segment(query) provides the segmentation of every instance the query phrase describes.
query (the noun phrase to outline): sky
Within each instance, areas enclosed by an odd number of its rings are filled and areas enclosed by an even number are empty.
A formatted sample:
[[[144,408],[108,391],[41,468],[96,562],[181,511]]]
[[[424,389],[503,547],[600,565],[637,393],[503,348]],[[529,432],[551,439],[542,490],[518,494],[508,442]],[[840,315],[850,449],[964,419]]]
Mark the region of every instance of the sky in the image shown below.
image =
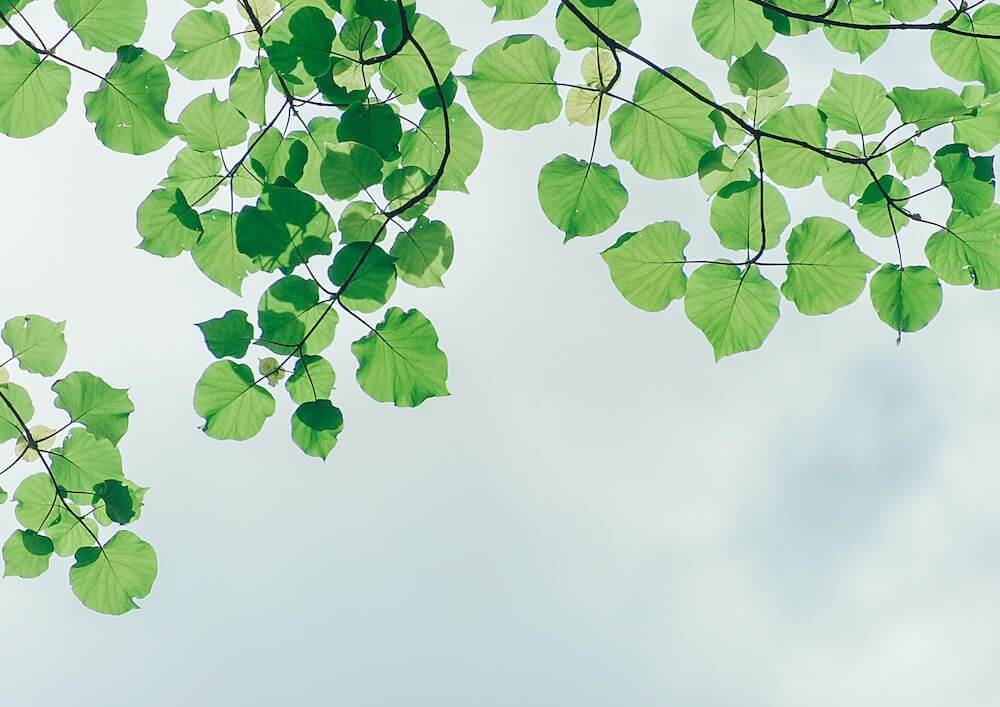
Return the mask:
[[[585,707],[684,705],[691,707],[928,707],[993,704],[997,690],[999,479],[995,471],[997,304],[992,293],[946,287],[944,309],[928,329],[902,340],[877,319],[866,296],[832,317],[806,318],[784,302],[781,320],[762,350],[715,363],[709,345],[676,303],[659,315],[639,312],[617,295],[598,253],[625,232],[665,219],[679,219],[701,245],[712,243],[707,202],[695,180],[652,182],[621,166],[631,205],[611,233],[565,244],[538,207],[535,185],[539,168],[561,151],[585,157],[591,135],[560,121],[528,133],[485,131],[486,153],[468,194],[440,195],[432,213],[452,227],[458,251],[444,290],[399,289],[398,301],[430,316],[449,355],[451,396],[409,411],[376,404],[358,390],[348,343],[363,332],[343,321],[332,354],[346,429],[327,463],[304,458],[289,440],[286,405],[250,443],[219,443],[201,434],[191,402],[193,385],[210,359],[194,323],[255,302],[264,280],[250,282],[245,303],[202,277],[188,259],[165,261],[136,249],[135,208],[162,176],[178,145],[139,159],[101,147],[83,116],[81,96],[93,83],[75,74],[69,112],[54,128],[28,141],[0,140],[4,170],[2,318],[33,312],[66,321],[70,353],[63,371],[90,370],[130,390],[137,409],[122,445],[128,477],[152,488],[137,530],[159,553],[159,577],[142,610],[116,619],[90,613],[70,594],[65,560],[35,581],[0,581],[0,671],[4,703],[16,707],[164,707],[183,704],[235,707],[330,704],[340,707]],[[794,102],[814,104],[835,69],[876,74],[887,85],[941,85],[924,34],[896,37],[867,63],[830,50],[821,36],[775,42],[772,49],[790,67]],[[668,65],[683,65],[723,94],[726,67],[699,49],[690,30],[691,2],[639,1],[645,28],[634,46]],[[520,25],[490,25],[490,10],[475,0],[420,0],[421,10],[446,22],[466,72],[478,49],[511,32],[538,32],[554,41],[550,11]],[[143,44],[163,56],[171,49],[165,31],[188,7],[176,0],[154,4]],[[852,216],[813,188],[788,193],[794,224],[811,215]],[[919,263],[926,232],[912,226],[903,241],[908,262]],[[171,116],[197,93],[175,76]],[[876,258],[890,259],[890,244],[864,235],[863,247]],[[0,518],[14,530],[13,506],[7,503]],[[567,57],[562,71],[575,74],[578,57]],[[605,140],[597,159],[612,158]]]

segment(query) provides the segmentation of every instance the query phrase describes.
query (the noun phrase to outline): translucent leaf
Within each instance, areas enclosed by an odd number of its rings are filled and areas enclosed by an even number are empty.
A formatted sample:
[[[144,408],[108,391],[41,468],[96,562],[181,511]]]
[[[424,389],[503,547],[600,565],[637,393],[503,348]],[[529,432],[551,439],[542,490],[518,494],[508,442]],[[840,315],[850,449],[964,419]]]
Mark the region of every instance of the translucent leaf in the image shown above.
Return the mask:
[[[708,264],[698,268],[690,277],[685,302],[685,311],[688,317],[705,335],[713,347],[717,361],[726,356],[759,348],[778,321],[780,296],[777,288],[761,274],[757,265],[744,270],[734,265]]]
[[[86,94],[84,98],[87,119],[95,124],[96,134],[103,144],[115,151],[140,155],[160,149],[175,135],[177,128],[166,119],[164,111],[170,84],[165,66],[160,59],[142,49],[130,45],[118,49],[116,62],[99,88]]]
[[[123,480],[122,461],[120,454],[112,442],[105,439],[99,439],[87,431],[78,428],[71,431],[61,447],[53,450],[51,466],[53,475],[61,487],[72,492],[93,492],[96,486],[107,480]]]
[[[467,89],[471,102],[481,117],[493,127],[500,129],[526,130],[537,125],[552,122],[558,118],[562,109],[562,101],[554,82],[555,71],[559,61],[559,53],[537,35],[515,35],[501,40],[487,47],[474,61],[472,75],[460,77]]]
[[[54,375],[62,365],[67,353],[67,348],[64,332],[65,322],[55,322],[38,315],[27,315],[13,318],[6,322],[0,335],[11,351],[12,356],[17,359],[22,370],[47,376]]]
[[[399,275],[406,283],[418,287],[443,287],[442,277],[451,265],[454,255],[454,243],[450,229],[442,221],[431,221],[421,216],[410,229],[400,232],[390,252],[395,259],[395,266]]]
[[[606,231],[616,223],[628,202],[628,192],[621,183],[617,167],[599,165],[579,160],[564,154],[547,164],[540,173],[538,184],[539,199],[547,218],[566,235],[567,241],[573,238],[590,236]]]
[[[908,266],[902,269],[893,264],[885,264],[876,272],[871,281],[870,290],[873,304],[880,319],[898,332],[914,332],[926,327],[941,309],[943,297],[941,285],[934,271],[922,266]]]
[[[765,49],[774,38],[774,29],[771,23],[763,16],[761,7],[745,0],[698,0],[694,9],[692,24],[697,39],[702,48],[716,58],[726,61],[747,54],[755,45]]]
[[[14,576],[24,578],[35,578],[44,573],[48,568],[50,559],[54,549],[52,539],[39,535],[32,530],[16,530],[4,544],[2,550],[4,565],[4,577]]]
[[[989,209],[975,217],[959,211],[953,212],[947,223],[947,229],[939,231],[931,236],[926,243],[925,252],[933,269],[942,280],[953,285],[963,285],[974,284],[978,289],[989,290],[1000,289],[1000,206],[992,205]]]
[[[266,419],[274,413],[275,401],[267,391],[255,382],[254,374],[248,366],[227,360],[215,362],[208,367],[195,386],[195,410],[206,420],[202,430],[215,439],[243,441],[254,437],[261,429]]]
[[[884,44],[888,36],[888,29],[862,29],[826,24],[823,28],[824,34],[831,45],[839,51],[857,54],[863,62]],[[851,0],[851,2],[840,2],[828,17],[832,20],[844,23],[862,25],[877,25],[889,23],[890,18],[882,4],[871,0]]]
[[[690,176],[696,172],[702,155],[711,149],[714,127],[709,117],[708,107],[670,80],[651,68],[641,72],[637,81],[632,104],[624,104],[611,115],[611,145],[616,156],[629,162],[641,175],[655,179],[670,179]],[[711,93],[706,86],[681,68],[670,68],[668,72],[703,95],[711,98]]]
[[[224,13],[220,11],[195,10],[184,15],[175,27],[171,36],[176,45],[167,59],[167,63],[185,77],[192,80],[219,79],[227,77],[235,70],[240,58],[240,46],[236,39],[230,35],[229,21]]]
[[[824,217],[810,217],[793,229],[786,245],[788,263],[786,280],[780,289],[785,297],[795,303],[800,312],[809,315],[829,314],[856,301],[864,290],[868,274],[877,267],[877,263],[860,251],[849,228],[838,221]]]
[[[286,383],[286,387],[293,402],[300,404],[322,400],[329,398],[333,390],[336,378],[334,369],[325,358],[318,356],[303,356],[297,359],[293,371]]]
[[[721,190],[713,200],[710,213],[710,223],[724,247],[733,250],[748,250],[754,254],[761,247],[761,195],[760,180],[754,176],[750,181],[734,183]],[[784,198],[778,190],[769,184],[764,184],[764,218],[767,232],[766,249],[777,247],[781,235],[790,224],[790,215]]]
[[[362,389],[371,397],[380,402],[392,402],[399,407],[416,407],[429,398],[449,395],[446,383],[448,372],[447,357],[438,347],[438,337],[431,323],[417,310],[404,311],[398,308],[390,308],[374,332],[352,344],[352,350],[359,363],[357,378]]]
[[[192,149],[208,152],[214,152],[225,148],[243,144],[246,140],[249,124],[247,120],[230,101],[220,101],[213,91],[195,99],[182,111],[179,120],[185,131],[182,137]]]
[[[397,275],[394,257],[388,254],[378,246],[367,243],[356,242],[345,246],[337,253],[328,272],[330,279],[335,285],[342,286],[350,280],[343,292],[341,300],[347,307],[365,313],[377,311],[389,301],[396,287]]]
[[[127,389],[120,389],[112,387],[99,377],[87,372],[75,372],[51,386],[56,395],[55,406],[67,412],[73,422],[82,424],[96,437],[109,440],[116,445],[127,431],[130,414],[134,411],[134,406],[129,398]]]
[[[248,319],[247,313],[239,310],[230,310],[222,317],[205,321],[197,325],[204,337],[206,345],[213,356],[220,359],[228,357],[241,358],[246,355],[248,348],[254,337],[254,330]]]
[[[320,458],[325,460],[336,444],[339,435],[343,429],[343,417],[341,411],[331,404],[329,400],[318,400],[300,405],[293,414],[291,424],[291,436],[296,445],[307,455]]]
[[[101,549],[94,547],[83,548],[76,552],[76,561],[70,570],[70,583],[74,592],[84,605],[98,613],[120,615],[137,608],[134,600],[148,596],[157,575],[157,560],[153,547],[129,531],[120,530]]]
[[[319,354],[331,344],[334,338],[338,319],[337,313],[328,302],[320,300],[318,287],[314,281],[291,275],[279,280],[270,286],[261,298],[258,308],[258,324],[261,332],[259,343],[275,353],[286,355],[295,354]]]
[[[96,48],[108,52],[113,52],[122,46],[134,44],[142,35],[147,15],[147,0],[56,0],[55,9],[79,38],[84,49]]]
[[[963,82],[982,82],[990,93],[1000,92],[1000,45],[995,38],[966,36],[937,30],[931,34],[931,55],[939,67],[949,76]],[[963,12],[951,26],[953,29],[972,34],[1000,35],[1000,6],[991,3],[981,6],[971,17]]]
[[[52,61],[42,61],[36,53],[21,42],[0,47],[0,132],[10,137],[23,138],[31,137],[54,125],[67,109],[67,99],[72,76],[67,68]]]
[[[894,107],[887,97],[885,89],[878,81],[867,76],[847,74],[834,70],[830,86],[825,90],[819,101],[818,108],[825,116],[830,129],[846,131],[850,134],[872,136],[885,130],[887,120],[893,111]]]
[[[683,298],[686,291],[687,279],[683,270],[685,260],[684,250],[692,238],[677,222],[667,221],[650,225],[637,232],[623,235],[616,243],[601,254],[610,271],[611,278],[618,290],[632,305],[649,312],[662,311],[673,301]]]
[[[625,46],[629,46],[641,31],[641,18],[635,0],[614,0],[597,3],[577,3],[576,7],[595,25],[606,35]],[[573,50],[592,49],[605,44],[579,18],[564,6],[560,5],[556,17],[556,31],[564,41],[567,49]]]

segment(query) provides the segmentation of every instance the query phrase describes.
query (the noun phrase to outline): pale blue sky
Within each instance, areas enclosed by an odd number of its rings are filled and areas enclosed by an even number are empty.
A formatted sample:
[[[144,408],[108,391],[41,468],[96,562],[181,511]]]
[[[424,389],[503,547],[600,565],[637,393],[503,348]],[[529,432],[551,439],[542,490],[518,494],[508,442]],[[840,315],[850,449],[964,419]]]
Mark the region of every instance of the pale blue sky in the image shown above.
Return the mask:
[[[536,204],[538,168],[561,150],[584,156],[590,136],[561,122],[527,134],[486,131],[486,156],[466,195],[441,195],[433,211],[454,230],[458,254],[445,291],[399,290],[399,302],[420,307],[434,322],[450,359],[452,397],[406,412],[378,405],[357,391],[347,342],[361,333],[344,321],[333,350],[346,431],[327,465],[303,459],[288,439],[286,408],[249,444],[214,443],[198,431],[190,391],[209,359],[194,323],[242,304],[203,278],[186,258],[168,262],[135,250],[134,208],[162,176],[176,149],[139,159],[101,148],[82,115],[80,96],[92,84],[76,75],[70,112],[56,127],[31,141],[0,140],[5,168],[3,316],[32,311],[67,320],[71,354],[64,370],[89,369],[131,389],[138,408],[123,446],[129,476],[152,488],[139,530],[159,551],[160,579],[141,612],[113,619],[85,611],[69,591],[64,561],[38,581],[0,581],[2,703],[16,707],[255,706],[332,704],[341,707],[801,707],[929,707],[994,704],[997,690],[999,483],[995,471],[997,295],[947,288],[944,309],[929,329],[894,345],[895,335],[876,318],[866,298],[834,317],[804,318],[788,305],[764,350],[714,364],[709,346],[676,305],[657,316],[635,311],[618,296],[597,253],[625,231],[662,219],[679,219],[706,248],[711,241],[705,197],[694,181],[651,183],[622,168],[633,201],[619,226],[605,236],[563,244]],[[669,65],[685,65],[722,93],[725,67],[698,49],[688,26],[692,3],[639,0],[646,24],[637,45]],[[551,13],[519,26],[489,26],[489,11],[477,0],[420,0],[421,9],[444,20],[469,65],[477,49],[509,32],[551,32]],[[791,69],[795,102],[815,102],[834,67],[858,72],[858,63],[815,36],[773,45]],[[864,66],[890,85],[939,83],[923,35],[899,38]],[[854,222],[815,188],[790,194],[793,222],[822,213]],[[187,6],[172,0],[155,3],[146,45],[165,54],[165,31]],[[906,244],[909,261],[917,262],[926,233],[914,227]],[[874,257],[889,258],[889,242],[862,241]],[[180,79],[173,115],[193,95]],[[250,309],[266,278],[250,284]]]

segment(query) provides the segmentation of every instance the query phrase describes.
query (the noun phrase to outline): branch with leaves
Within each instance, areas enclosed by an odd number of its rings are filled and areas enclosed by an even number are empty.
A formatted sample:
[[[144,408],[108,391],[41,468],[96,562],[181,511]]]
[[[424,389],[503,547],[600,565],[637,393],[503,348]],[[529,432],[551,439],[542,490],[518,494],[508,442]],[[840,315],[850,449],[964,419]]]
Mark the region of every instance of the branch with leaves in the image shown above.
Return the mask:
[[[13,494],[15,519],[21,526],[3,544],[4,577],[36,578],[47,570],[53,555],[76,559],[69,571],[70,587],[83,604],[99,613],[122,614],[137,608],[135,600],[149,595],[157,573],[157,558],[151,546],[129,530],[118,529],[109,539],[101,539],[105,529],[130,525],[139,519],[146,490],[126,478],[118,445],[127,431],[129,418],[134,408],[126,390],[115,388],[89,372],[74,372],[53,382],[54,406],[67,420],[55,428],[36,422],[37,418],[56,420],[56,410],[45,411],[43,418],[28,390],[12,380],[8,366],[16,362],[23,373],[49,378],[56,376],[67,354],[64,325],[33,314],[8,320],[0,333],[12,355],[0,365],[0,443],[14,442],[14,459],[0,471],[0,482],[5,484],[15,473],[26,472]],[[0,487],[0,503],[7,502],[8,494]]]
[[[779,320],[781,294],[805,315],[829,314],[856,301],[868,286],[877,315],[900,336],[924,328],[942,307],[944,283],[1000,289],[1000,208],[996,204],[992,152],[1000,141],[997,94],[1000,87],[1000,6],[984,3],[947,3],[939,21],[918,22],[937,8],[935,0],[697,0],[691,23],[702,49],[729,64],[726,76],[733,98],[716,98],[705,83],[681,68],[667,67],[631,48],[643,25],[636,0],[484,0],[498,20],[524,20],[554,6],[556,30],[570,52],[585,51],[580,81],[557,77],[561,54],[537,35],[513,35],[480,53],[465,81],[474,109],[495,128],[523,130],[558,119],[564,108],[568,122],[593,129],[589,159],[560,155],[541,170],[538,195],[546,217],[570,239],[604,233],[617,223],[629,200],[618,166],[595,161],[603,125],[609,125],[611,153],[639,176],[662,181],[696,176],[711,202],[710,224],[723,250],[742,252],[744,257],[687,255],[693,238],[677,221],[664,221],[622,236],[602,253],[616,287],[632,305],[657,312],[682,299],[688,318],[706,335],[718,358],[760,347]],[[835,71],[818,105],[788,105],[790,78],[784,62],[765,51],[776,35],[799,36],[818,28],[834,48],[867,59],[896,31],[927,30],[932,56],[948,77],[969,83],[959,94],[945,88],[886,88],[876,78]],[[831,200],[851,208],[853,219],[871,236],[895,239],[897,261],[881,265],[862,252],[852,228],[840,220],[811,216],[793,228],[783,191],[810,186],[819,179]],[[902,231],[917,224],[933,229],[925,249],[929,265],[903,263]],[[921,197],[941,189],[952,196],[951,214],[932,219],[914,207]],[[623,60],[635,61],[640,69],[631,98],[618,92]],[[764,274],[765,270],[785,271],[780,289]],[[784,258],[765,257],[784,242]]]

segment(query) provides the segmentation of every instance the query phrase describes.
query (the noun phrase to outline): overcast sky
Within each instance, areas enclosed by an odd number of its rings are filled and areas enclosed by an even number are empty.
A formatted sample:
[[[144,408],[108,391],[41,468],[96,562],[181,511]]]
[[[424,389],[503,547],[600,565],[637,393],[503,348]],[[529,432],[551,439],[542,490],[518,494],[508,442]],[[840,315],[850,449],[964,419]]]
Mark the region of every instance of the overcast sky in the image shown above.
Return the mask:
[[[947,287],[944,309],[929,329],[902,341],[876,318],[867,297],[833,317],[805,318],[788,305],[763,350],[714,363],[711,348],[676,305],[655,316],[633,309],[615,292],[598,253],[622,233],[662,219],[679,219],[702,245],[714,241],[697,181],[650,182],[623,168],[632,203],[613,233],[564,245],[538,208],[535,185],[539,168],[561,151],[585,157],[590,135],[561,121],[527,134],[486,131],[486,156],[466,195],[441,195],[432,212],[454,229],[458,252],[444,291],[399,290],[397,302],[421,308],[434,322],[450,360],[452,397],[409,411],[378,405],[357,390],[348,343],[362,333],[344,321],[332,352],[347,429],[327,464],[305,459],[289,441],[287,404],[256,439],[244,444],[214,442],[199,432],[191,401],[194,383],[210,360],[194,323],[236,307],[253,308],[266,278],[251,283],[245,303],[202,277],[187,258],[168,262],[136,250],[135,207],[162,176],[179,143],[144,159],[112,153],[98,144],[80,102],[93,83],[75,74],[69,113],[57,126],[31,141],[0,140],[4,170],[3,318],[32,311],[66,321],[71,351],[64,372],[85,368],[131,390],[138,409],[123,445],[128,476],[152,489],[138,531],[157,547],[161,574],[142,611],[115,619],[91,614],[70,594],[65,560],[36,581],[0,581],[2,702],[15,707],[253,706],[327,704],[343,707],[578,707],[681,705],[692,707],[930,707],[990,704],[998,691],[998,478],[992,444],[997,426],[997,295]],[[635,45],[669,65],[684,65],[723,93],[725,66],[700,50],[690,30],[691,3],[640,0],[645,30]],[[476,0],[420,0],[420,8],[446,22],[467,70],[477,49],[509,32],[551,34],[551,12],[521,25],[490,26],[490,11]],[[819,35],[774,44],[791,71],[795,102],[815,103],[834,67],[858,72],[857,58],[833,53]],[[896,38],[864,67],[892,86],[940,83],[923,34]],[[173,0],[155,3],[144,45],[165,56],[167,29],[188,7]],[[794,222],[820,213],[856,223],[815,188],[788,194]],[[905,241],[909,262],[918,262],[926,232],[913,226]],[[863,235],[862,246],[878,259],[890,258],[889,244]],[[175,74],[173,117],[193,94]],[[13,530],[12,504],[2,516]]]

